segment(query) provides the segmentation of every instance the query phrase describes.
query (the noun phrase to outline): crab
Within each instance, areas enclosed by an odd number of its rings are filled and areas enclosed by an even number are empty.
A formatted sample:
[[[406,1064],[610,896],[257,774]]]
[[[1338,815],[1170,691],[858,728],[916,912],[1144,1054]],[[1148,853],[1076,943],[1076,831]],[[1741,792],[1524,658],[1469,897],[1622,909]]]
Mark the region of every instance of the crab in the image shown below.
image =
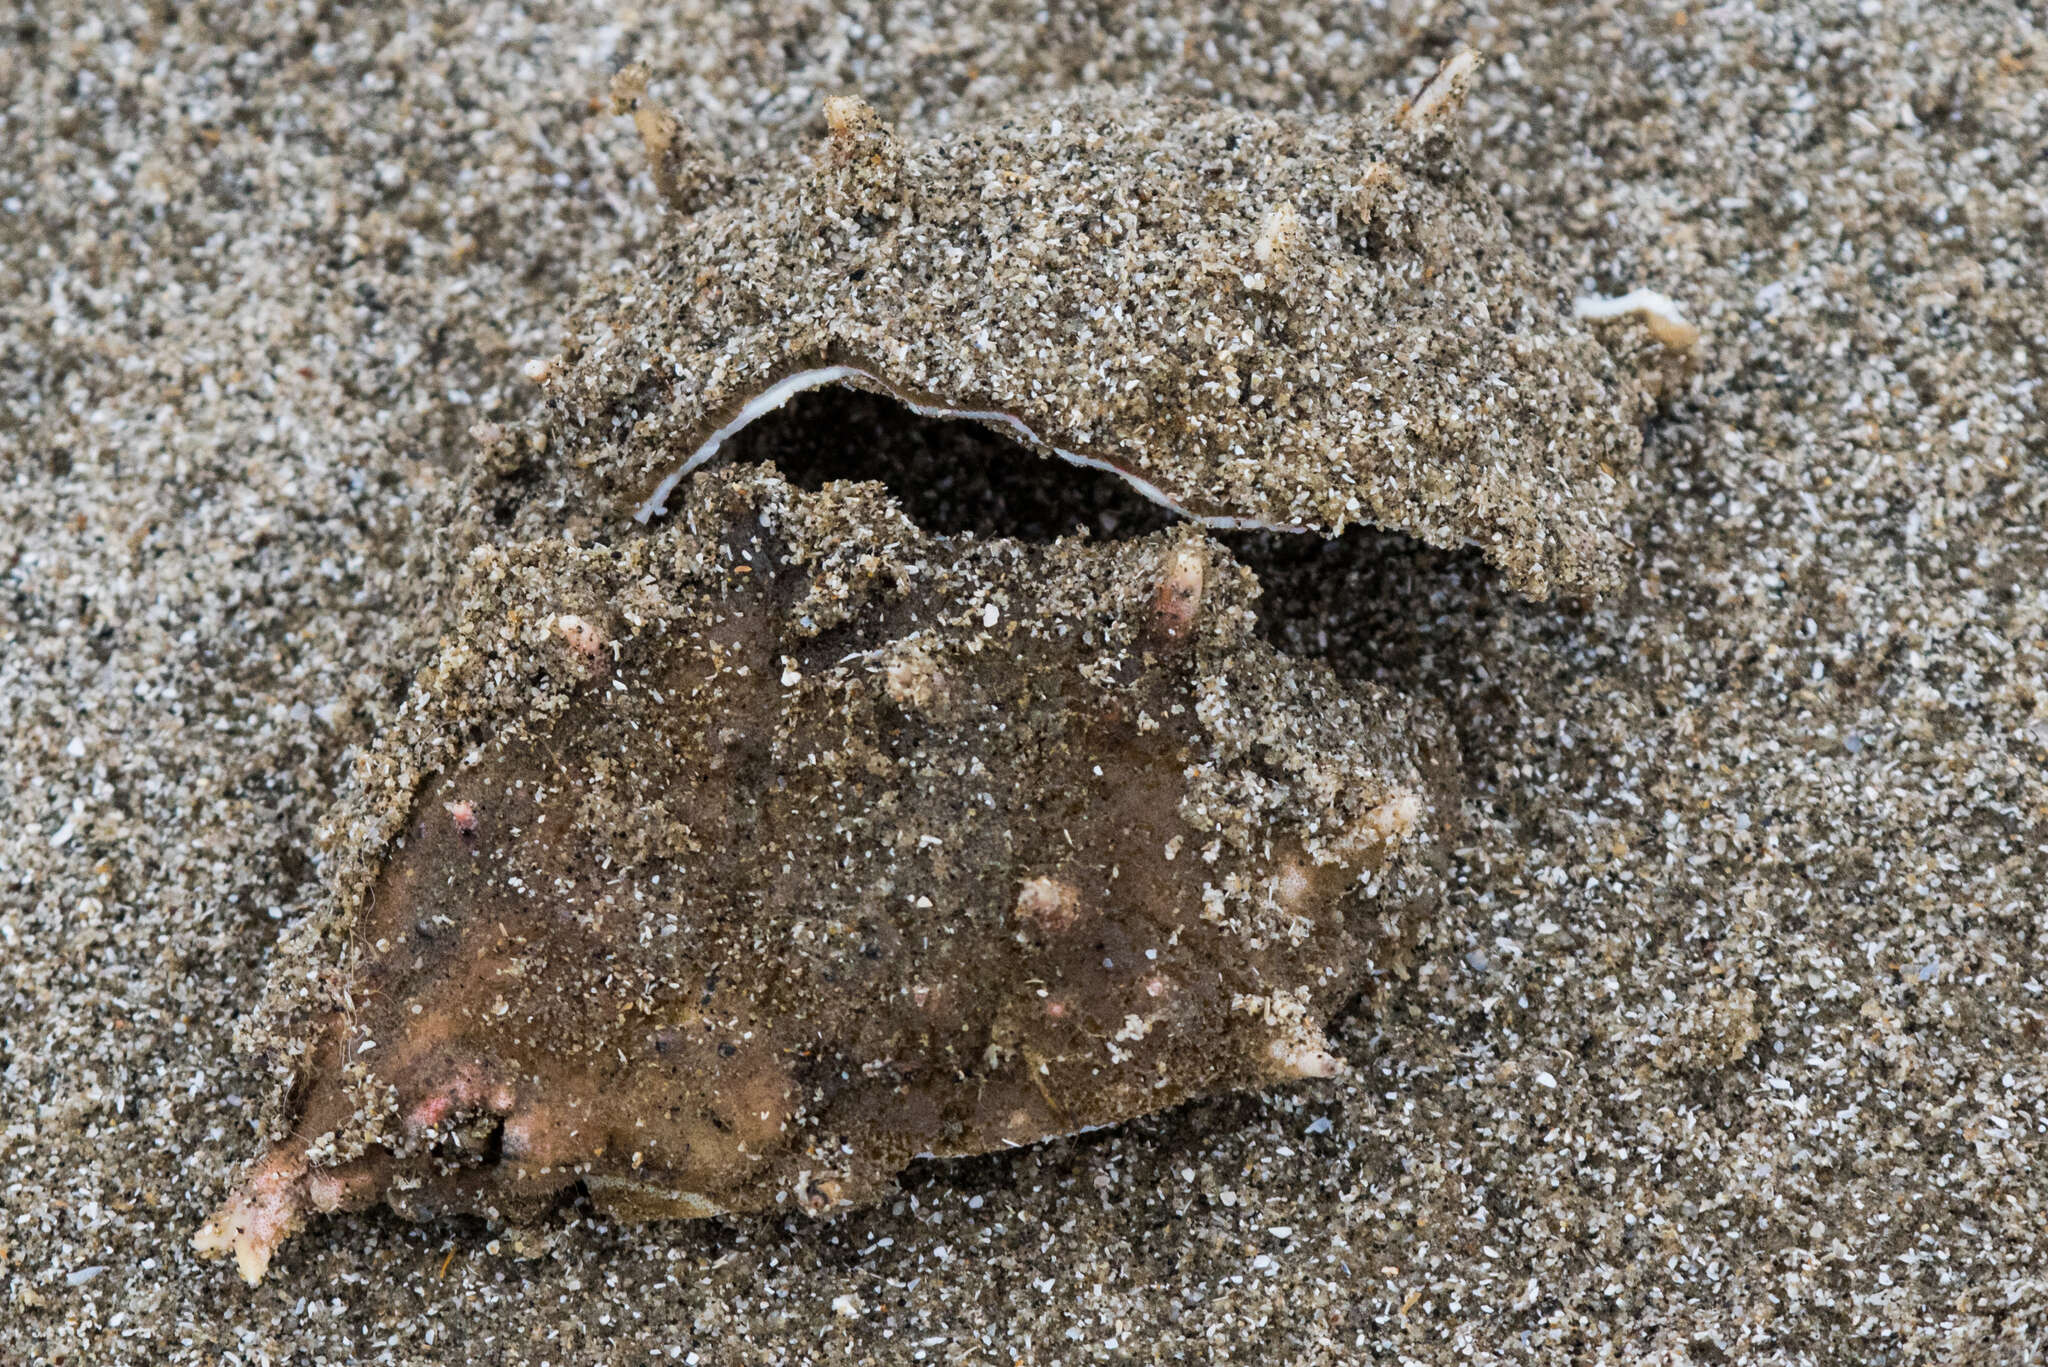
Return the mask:
[[[1437,897],[1459,800],[1457,747],[1440,708],[1278,653],[1254,632],[1257,581],[1210,532],[1254,528],[1327,536],[1364,521],[1479,550],[1530,596],[1612,583],[1649,384],[1628,345],[1590,330],[1508,233],[1448,128],[1474,63],[1458,57],[1411,103],[1380,118],[1288,117],[1163,105],[1141,120],[1085,96],[923,141],[901,138],[858,100],[829,101],[821,147],[742,174],[711,163],[629,72],[614,93],[645,139],[676,224],[648,270],[583,302],[571,346],[530,369],[548,402],[525,431],[483,433],[454,622],[395,725],[360,762],[358,790],[338,817],[331,897],[284,951],[266,1010],[271,1053],[290,1078],[265,1119],[267,1148],[195,1238],[254,1282],[313,1215],[383,1203],[416,1219],[461,1212],[526,1223],[576,1190],[619,1217],[679,1219],[784,1208],[822,1216],[876,1198],[916,1158],[984,1153],[1107,1125],[1203,1096],[1342,1075],[1325,1024],[1379,990]],[[736,434],[806,389],[863,388],[916,412],[991,426],[1018,462],[1048,458],[1111,473],[1178,519],[1164,531],[1113,543],[934,533],[876,483],[797,487],[771,466],[713,464]]]

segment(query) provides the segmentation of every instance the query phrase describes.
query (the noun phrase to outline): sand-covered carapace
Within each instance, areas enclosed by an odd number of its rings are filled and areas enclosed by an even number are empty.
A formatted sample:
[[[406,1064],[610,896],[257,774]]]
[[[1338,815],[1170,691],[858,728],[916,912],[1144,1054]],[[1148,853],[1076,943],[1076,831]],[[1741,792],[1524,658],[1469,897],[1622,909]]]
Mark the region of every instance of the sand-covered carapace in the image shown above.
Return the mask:
[[[580,1183],[601,1208],[626,1215],[693,1216],[781,1207],[822,1214],[872,1197],[916,1156],[981,1153],[1121,1120],[1203,1094],[1341,1072],[1322,1025],[1397,962],[1413,911],[1435,891],[1456,756],[1438,710],[1282,657],[1253,636],[1252,577],[1193,526],[1113,545],[937,537],[915,527],[877,485],[838,484],[807,494],[758,466],[688,480],[661,525],[607,547],[553,539],[479,549],[467,561],[459,614],[396,727],[359,763],[362,795],[337,820],[336,898],[327,917],[302,929],[274,970],[271,1048],[295,1081],[269,1119],[268,1149],[197,1239],[259,1279],[277,1245],[314,1213],[386,1202],[403,1213],[531,1218]]]
[[[752,420],[806,389],[840,384],[883,391],[922,411],[975,418],[1020,439],[1016,459],[1051,456],[1118,473],[1146,495],[1208,525],[1334,533],[1361,521],[1407,532],[1438,546],[1477,546],[1526,593],[1598,591],[1614,581],[1648,398],[1638,358],[1573,315],[1576,287],[1516,238],[1452,119],[1473,61],[1463,54],[1408,106],[1360,116],[1305,116],[1083,96],[1023,108],[997,120],[900,137],[856,99],[827,101],[820,137],[763,166],[708,166],[634,83],[624,90],[677,211],[650,262],[609,279],[579,307],[565,352],[529,366],[550,397],[550,421],[499,456],[499,467],[545,486],[528,507],[657,519],[676,502],[680,480]]]

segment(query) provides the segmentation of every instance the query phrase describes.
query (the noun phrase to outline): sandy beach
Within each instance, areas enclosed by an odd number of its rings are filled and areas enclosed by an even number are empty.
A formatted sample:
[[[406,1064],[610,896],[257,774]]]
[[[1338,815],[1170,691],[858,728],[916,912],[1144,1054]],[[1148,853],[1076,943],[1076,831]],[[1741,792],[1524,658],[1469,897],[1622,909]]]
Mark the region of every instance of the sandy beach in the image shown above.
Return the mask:
[[[0,1364],[134,1364],[2033,1363],[2048,1356],[2048,32],[2028,6],[1394,4],[1039,6],[939,2],[901,5],[0,7]],[[556,352],[579,291],[644,263],[666,212],[634,125],[611,111],[611,78],[636,61],[691,136],[730,167],[823,135],[825,98],[857,93],[899,130],[936,132],[1084,86],[1136,110],[1172,97],[1262,111],[1338,114],[1396,107],[1463,47],[1485,55],[1456,131],[1515,234],[1587,297],[1660,290],[1702,330],[1645,429],[1618,590],[1532,601],[1482,557],[1363,527],[1336,539],[1221,533],[1263,583],[1258,630],[1280,649],[1447,709],[1463,756],[1464,827],[1404,978],[1331,1031],[1351,1076],[1208,1101],[1000,1155],[914,1164],[895,1197],[822,1223],[796,1214],[630,1225],[577,1198],[535,1228],[365,1212],[317,1217],[252,1289],[191,1242],[253,1155],[273,1083],[249,1037],[283,934],[323,905],[336,805],[443,632],[473,428],[527,422],[542,398],[522,367]],[[1003,481],[921,489],[912,513],[1000,532],[1069,475],[1021,465]],[[819,468],[889,475],[831,450]]]

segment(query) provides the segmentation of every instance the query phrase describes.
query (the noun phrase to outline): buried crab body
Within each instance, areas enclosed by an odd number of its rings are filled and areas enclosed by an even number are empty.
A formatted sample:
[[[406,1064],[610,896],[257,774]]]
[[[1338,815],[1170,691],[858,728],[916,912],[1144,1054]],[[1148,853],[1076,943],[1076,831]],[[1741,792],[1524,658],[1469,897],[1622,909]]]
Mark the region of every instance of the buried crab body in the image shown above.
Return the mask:
[[[1199,1095],[1334,1070],[1318,1025],[1396,960],[1408,910],[1434,889],[1433,832],[1448,817],[1451,744],[1436,710],[1280,657],[1251,636],[1250,577],[1191,528],[1108,547],[934,538],[911,525],[874,485],[802,493],[764,469],[693,480],[674,523],[617,550],[535,543],[472,556],[461,623],[410,704],[417,733],[381,748],[354,819],[370,839],[309,957],[335,963],[346,990],[285,998],[307,1052],[278,1142],[199,1237],[259,1278],[275,1245],[314,1212],[386,1202],[413,1216],[465,1211],[525,1219],[580,1182],[603,1209],[690,1217],[793,1203],[814,1213],[872,1197],[913,1157],[984,1152],[1119,1120]],[[605,637],[607,670],[588,669],[584,633]]]

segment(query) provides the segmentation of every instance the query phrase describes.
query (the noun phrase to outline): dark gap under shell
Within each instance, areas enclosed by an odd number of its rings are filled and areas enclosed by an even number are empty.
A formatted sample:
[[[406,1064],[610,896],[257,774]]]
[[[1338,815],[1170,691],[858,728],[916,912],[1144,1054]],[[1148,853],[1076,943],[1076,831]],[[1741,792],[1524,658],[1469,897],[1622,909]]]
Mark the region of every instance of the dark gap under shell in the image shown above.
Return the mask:
[[[967,535],[1042,543],[1077,534],[1104,540],[1127,539],[1166,530],[1178,521],[1171,512],[1141,496],[1115,474],[1076,467],[1022,445],[1012,435],[966,419],[920,415],[890,397],[862,390],[831,386],[804,393],[727,441],[720,460],[736,465],[770,463],[798,486],[815,490],[836,479],[882,483],[920,529],[940,536]]]
[[[967,419],[923,416],[887,396],[859,389],[826,386],[798,396],[727,441],[718,463],[735,466],[770,464],[800,487],[815,490],[839,480],[880,482],[919,528],[941,536],[1006,537],[1039,545],[1077,534],[1108,542],[1150,535],[1178,526],[1182,521],[1111,473],[1077,467],[1025,446],[1007,431]],[[1272,646],[1297,659],[1339,659],[1359,676],[1408,695],[1425,695],[1489,622],[1520,601],[1477,548],[1439,549],[1400,533],[1359,525],[1331,538],[1276,532],[1222,531],[1211,536],[1258,580],[1257,631]]]

